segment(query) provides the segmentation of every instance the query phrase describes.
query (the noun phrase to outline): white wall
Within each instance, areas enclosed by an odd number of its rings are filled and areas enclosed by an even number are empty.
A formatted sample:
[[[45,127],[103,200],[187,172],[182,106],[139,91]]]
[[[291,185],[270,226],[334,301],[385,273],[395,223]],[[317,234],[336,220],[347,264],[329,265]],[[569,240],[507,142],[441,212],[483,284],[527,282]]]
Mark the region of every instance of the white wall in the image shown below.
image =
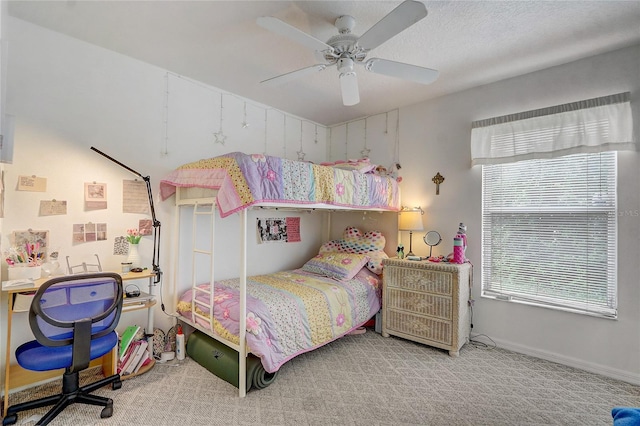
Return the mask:
[[[158,220],[162,223],[161,267],[164,272],[163,284],[155,289],[156,294],[162,291],[164,303],[169,303],[173,264],[171,247],[174,241],[173,200],[161,201],[158,190],[160,179],[181,164],[234,151],[262,153],[296,159],[301,148],[306,154],[305,159],[318,162],[327,160],[327,128],[231,94],[221,95],[221,91],[167,72],[161,69],[10,17],[8,36],[10,46],[7,111],[16,116],[14,163],[5,165],[5,214],[1,244],[3,251],[8,247],[10,234],[15,230],[49,230],[50,246],[60,250],[62,264],[66,264],[65,257],[70,256],[73,264],[94,260],[94,254],[98,254],[105,270],[118,270],[125,257],[112,255],[114,238],[124,234],[150,215],[122,213],[122,180],[136,178],[131,173],[90,150],[93,146],[142,174],[150,176]],[[302,243],[278,244],[278,250],[269,244],[249,246],[249,273],[261,273],[297,267],[315,254],[322,241],[322,215],[267,211],[250,213],[249,225],[259,217],[301,216]],[[238,276],[237,216],[219,220],[216,230],[217,246],[216,278]],[[107,241],[72,244],[72,223],[107,223]],[[83,202],[84,182],[107,183],[108,206],[106,210],[86,211]],[[16,191],[17,178],[22,175],[36,175],[47,179],[47,192]],[[60,216],[38,216],[40,200],[67,200],[68,213]],[[24,313],[14,319],[11,352],[31,336]],[[140,249],[144,263],[150,267],[153,245],[151,237],[143,237]],[[145,311],[124,314],[121,324],[146,324]],[[156,308],[156,325],[167,329],[173,321]],[[219,131],[221,110],[223,133],[228,136],[224,145],[215,143],[213,133]],[[2,349],[4,355],[5,329],[0,326]],[[1,309],[0,324],[6,324],[6,309]],[[6,280],[6,264],[2,272]],[[2,307],[7,305],[3,294]]]
[[[618,158],[618,283],[619,315],[616,321],[511,303],[480,298],[481,268],[481,167],[470,168],[470,134],[472,121],[622,92],[630,91],[634,115],[636,141],[640,132],[640,45],[621,50],[476,88],[427,102],[400,109],[400,153],[403,205],[421,205],[425,210],[425,230],[438,230],[443,238],[442,244],[434,248],[434,254],[445,255],[452,251],[452,240],[459,222],[467,223],[469,245],[467,253],[474,265],[474,333],[486,334],[503,347],[560,362],[640,384],[640,229],[640,156],[638,152],[620,152]],[[428,255],[428,247],[414,234],[414,253]],[[435,196],[435,186],[431,180],[438,171],[446,178]],[[345,150],[342,139],[331,140],[332,149]],[[361,142],[349,139],[359,147]],[[352,123],[350,127],[357,128],[359,123]],[[402,235],[406,246],[408,236]]]

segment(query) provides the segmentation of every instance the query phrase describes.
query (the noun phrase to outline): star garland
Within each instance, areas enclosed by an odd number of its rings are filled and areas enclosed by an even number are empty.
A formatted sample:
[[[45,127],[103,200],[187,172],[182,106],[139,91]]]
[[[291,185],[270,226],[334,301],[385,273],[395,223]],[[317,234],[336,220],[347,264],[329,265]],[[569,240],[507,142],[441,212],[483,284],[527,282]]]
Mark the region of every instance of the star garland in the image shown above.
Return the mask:
[[[368,158],[369,154],[372,150],[367,147],[367,118],[365,118],[364,123],[364,149],[360,151],[363,158]]]
[[[304,121],[300,120],[300,149],[301,150],[297,151],[298,159],[300,161],[304,161],[304,158],[306,154],[304,153],[303,148],[302,142],[303,140],[303,122]]]

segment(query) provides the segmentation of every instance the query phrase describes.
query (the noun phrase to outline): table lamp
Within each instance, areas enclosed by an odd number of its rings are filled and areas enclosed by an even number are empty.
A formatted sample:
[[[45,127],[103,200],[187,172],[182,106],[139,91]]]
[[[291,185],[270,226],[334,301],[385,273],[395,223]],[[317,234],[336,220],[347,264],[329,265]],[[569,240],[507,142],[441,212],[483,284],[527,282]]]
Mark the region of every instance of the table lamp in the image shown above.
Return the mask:
[[[407,256],[414,256],[414,253],[412,251],[412,235],[413,231],[423,231],[424,229],[422,220],[422,216],[425,212],[419,207],[411,208],[403,207],[399,214],[399,231],[409,231],[410,235],[410,244],[409,251]]]

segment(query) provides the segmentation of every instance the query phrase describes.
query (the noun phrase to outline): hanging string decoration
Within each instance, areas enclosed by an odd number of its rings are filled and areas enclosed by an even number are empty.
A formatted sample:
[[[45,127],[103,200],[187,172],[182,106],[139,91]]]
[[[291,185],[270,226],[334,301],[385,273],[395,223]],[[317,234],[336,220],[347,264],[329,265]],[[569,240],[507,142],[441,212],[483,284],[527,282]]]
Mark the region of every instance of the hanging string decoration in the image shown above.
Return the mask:
[[[364,121],[364,148],[361,152],[362,158],[368,158],[371,151],[367,146],[367,118],[365,118]]]
[[[168,71],[165,75],[165,82],[164,105],[163,117],[164,131],[164,146],[161,153],[163,155],[168,155],[168,143],[169,139],[168,132],[169,110],[169,74]]]
[[[286,114],[283,113],[283,157],[287,158],[286,157],[286,151],[287,133],[287,118]]]
[[[220,93],[220,114],[219,127],[219,131],[214,133],[215,143],[220,143],[218,144],[224,145],[227,137],[223,132],[222,128],[223,114],[223,93]]]
[[[385,128],[384,133],[385,135],[388,134],[388,112],[386,112],[385,115]]]
[[[332,159],[333,159],[333,142],[332,144],[333,138],[333,127],[329,127],[328,129],[329,135],[329,158]]]
[[[348,157],[348,151],[349,133],[349,122],[347,122],[345,126],[346,130],[345,131],[345,146],[344,159],[347,159]]]
[[[244,102],[244,108],[243,121],[241,124],[243,129],[245,129],[249,128],[250,125],[249,124],[247,121],[247,104],[248,103]]]
[[[268,120],[268,111],[266,108],[264,111],[264,147],[263,154],[266,155],[267,155],[267,140],[268,130],[267,126]]]
[[[305,154],[303,150],[303,122],[304,121],[300,120],[300,149],[301,150],[297,151],[298,159],[300,161],[304,161]]]
[[[392,170],[394,170],[394,174],[396,178],[397,182],[401,182],[402,178],[399,174],[401,167],[399,160],[399,108],[396,111],[396,118],[395,141],[394,163],[392,166]]]

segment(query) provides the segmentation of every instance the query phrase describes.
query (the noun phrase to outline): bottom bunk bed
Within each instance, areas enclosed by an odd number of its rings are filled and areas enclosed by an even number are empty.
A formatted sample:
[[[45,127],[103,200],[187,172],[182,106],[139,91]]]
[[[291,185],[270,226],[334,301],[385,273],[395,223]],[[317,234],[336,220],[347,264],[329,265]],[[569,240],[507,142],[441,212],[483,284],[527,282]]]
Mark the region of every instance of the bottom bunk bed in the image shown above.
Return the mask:
[[[351,332],[365,323],[377,313],[381,306],[381,278],[362,265],[369,257],[357,254],[335,253],[326,253],[316,256],[299,269],[248,277],[246,283],[246,339],[247,349],[251,354],[247,363],[246,390],[253,388],[260,389],[273,382],[281,366],[293,357],[320,347]],[[210,283],[198,285],[199,290],[189,290],[180,297],[177,308],[181,320],[208,335],[239,344],[240,316],[240,279],[229,279],[214,282],[213,310],[208,293],[212,291]],[[227,352],[225,362],[216,362],[210,358],[223,353],[223,349],[212,342],[204,344],[202,336],[196,335],[188,341],[187,350],[189,355],[218,376],[237,386],[238,365],[228,361],[231,355]],[[327,277],[322,271],[332,274],[339,270],[350,273],[341,280]],[[208,348],[208,354],[193,348],[204,345]],[[236,372],[228,375],[229,369]]]

